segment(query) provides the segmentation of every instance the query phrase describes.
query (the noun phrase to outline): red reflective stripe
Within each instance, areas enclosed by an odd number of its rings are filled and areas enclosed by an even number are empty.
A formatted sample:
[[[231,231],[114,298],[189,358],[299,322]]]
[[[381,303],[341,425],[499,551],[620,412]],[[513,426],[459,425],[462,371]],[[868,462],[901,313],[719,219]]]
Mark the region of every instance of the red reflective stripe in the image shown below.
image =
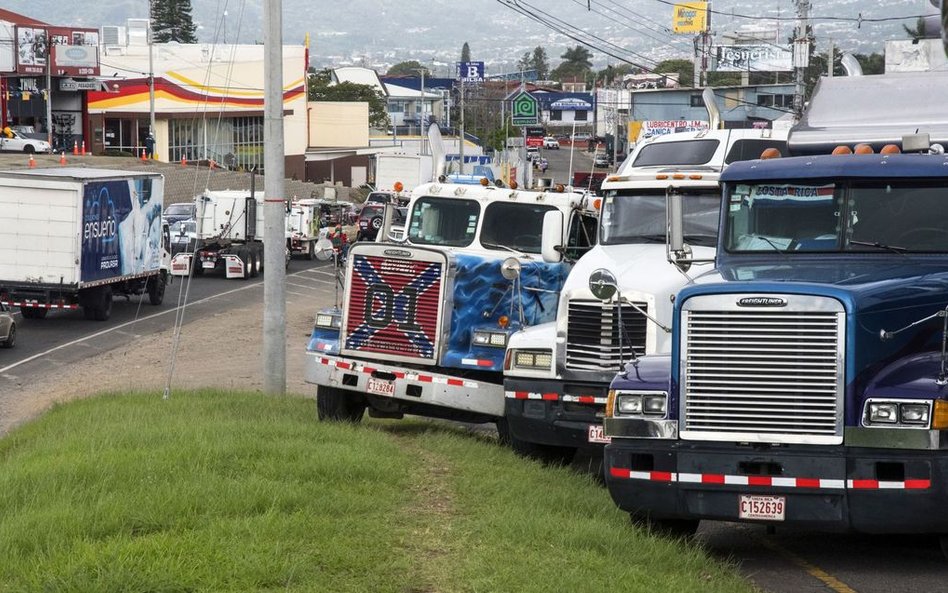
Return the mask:
[[[544,393],[540,396],[542,400],[551,401],[556,401],[559,399],[559,395],[556,393]]]
[[[610,476],[618,478],[629,478],[629,470],[623,468],[611,467],[610,470]]]
[[[722,474],[701,474],[701,483],[720,484],[725,484],[725,476]]]
[[[460,379],[456,379],[450,378],[448,379],[447,380],[447,384],[453,386],[462,386],[463,388],[464,381]]]
[[[931,480],[923,479],[911,479],[905,481],[905,489],[927,489],[931,487]]]
[[[528,399],[528,397],[529,393],[524,391],[518,391],[514,393],[515,399]]]
[[[770,476],[748,476],[748,484],[752,486],[772,486],[772,480]]]
[[[477,360],[477,365],[483,367],[488,367],[493,366],[493,362],[489,360]]]
[[[363,367],[362,373],[371,374],[377,370],[377,369],[369,367]]]
[[[864,479],[862,480],[852,480],[852,487],[855,489],[878,489],[879,485],[879,480]]]
[[[592,396],[579,396],[578,398],[578,402],[580,403],[589,404],[595,403],[595,398]]]
[[[796,487],[807,488],[820,488],[821,486],[820,479],[806,478],[796,478]]]
[[[431,383],[434,379],[430,376],[419,375],[418,377],[418,381],[423,382]]]
[[[663,472],[651,471],[650,474],[650,480],[656,481],[671,482],[672,480],[672,472]]]
[[[337,367],[347,370],[351,369],[351,364],[347,362],[339,361],[337,361],[336,364]]]
[[[403,379],[405,378],[405,373],[403,372],[395,371],[394,373],[396,377],[396,378]]]

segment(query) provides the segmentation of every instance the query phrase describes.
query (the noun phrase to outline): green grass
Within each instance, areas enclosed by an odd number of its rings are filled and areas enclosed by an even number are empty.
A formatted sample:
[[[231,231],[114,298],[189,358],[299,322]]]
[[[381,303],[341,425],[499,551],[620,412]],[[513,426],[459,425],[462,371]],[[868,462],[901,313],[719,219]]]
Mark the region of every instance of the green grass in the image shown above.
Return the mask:
[[[168,402],[153,394],[111,395],[62,405],[0,440],[0,591],[370,591],[407,593],[517,591],[751,591],[730,568],[709,559],[698,549],[647,535],[632,528],[601,487],[568,470],[541,468],[486,440],[449,427],[421,421],[374,423],[356,427],[316,422],[312,400],[204,392],[177,394]]]

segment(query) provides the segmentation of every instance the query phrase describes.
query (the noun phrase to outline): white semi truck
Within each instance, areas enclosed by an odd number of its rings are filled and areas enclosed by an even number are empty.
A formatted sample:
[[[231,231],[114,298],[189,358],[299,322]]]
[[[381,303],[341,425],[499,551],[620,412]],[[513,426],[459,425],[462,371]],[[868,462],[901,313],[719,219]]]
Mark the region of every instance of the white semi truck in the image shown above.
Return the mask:
[[[237,278],[246,279],[257,276],[264,268],[264,192],[249,190],[206,190],[196,198],[196,237],[197,245],[193,253],[184,252],[174,255],[171,264],[171,274],[178,276],[187,276],[192,274],[198,276],[207,272],[222,271],[228,279]],[[278,240],[285,243],[288,239],[289,233],[285,231]]]
[[[550,461],[567,461],[579,448],[600,447],[607,441],[601,428],[609,383],[619,369],[634,356],[668,352],[671,344],[672,296],[704,269],[698,267],[680,268],[668,262],[666,247],[666,198],[672,192],[682,195],[684,230],[695,259],[713,259],[720,205],[719,176],[730,162],[759,157],[766,148],[776,148],[786,154],[786,132],[766,129],[709,130],[662,135],[640,143],[621,169],[603,182],[599,243],[576,263],[563,286],[555,321],[523,329],[510,336],[505,369],[505,413],[513,448],[522,454]],[[598,285],[612,278],[619,285],[618,295],[605,302],[593,293]]]
[[[0,300],[4,305],[19,307],[24,318],[39,319],[46,317],[49,311],[82,309],[87,319],[105,321],[111,316],[113,295],[147,295],[152,305],[160,305],[163,300],[170,258],[168,233],[162,222],[163,178],[160,174],[84,168],[52,168],[0,172]]]

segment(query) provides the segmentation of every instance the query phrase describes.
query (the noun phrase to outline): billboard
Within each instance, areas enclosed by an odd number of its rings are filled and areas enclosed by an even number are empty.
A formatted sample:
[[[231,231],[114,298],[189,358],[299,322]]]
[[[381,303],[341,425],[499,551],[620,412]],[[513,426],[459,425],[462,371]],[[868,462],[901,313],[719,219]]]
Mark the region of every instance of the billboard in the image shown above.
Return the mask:
[[[672,73],[644,73],[628,74],[622,77],[622,84],[624,88],[632,90],[657,89],[666,88],[679,88],[679,72]]]
[[[673,5],[673,33],[690,34],[703,33],[707,31],[707,7],[708,3],[704,1],[693,1]]]
[[[161,178],[144,178],[88,182],[84,185],[82,216],[81,281],[86,283],[154,271],[160,268],[162,231],[161,210],[163,199],[163,186]]]
[[[464,81],[465,82],[483,82],[485,75],[485,67],[484,62],[458,62],[456,65],[456,72],[455,79]]]
[[[643,120],[641,121],[630,121],[628,128],[628,140],[632,143],[655,136],[681,132],[705,130],[709,128],[709,122],[700,120]]]
[[[23,74],[45,74],[48,60],[52,59],[50,66],[50,74],[57,76],[97,76],[100,72],[98,53],[98,30],[63,27],[51,27],[43,28],[23,26],[17,26],[15,38],[16,50],[16,72]]]
[[[793,70],[793,53],[789,47],[767,44],[769,45],[746,45],[716,46],[715,50],[714,71],[723,72],[788,72]]]

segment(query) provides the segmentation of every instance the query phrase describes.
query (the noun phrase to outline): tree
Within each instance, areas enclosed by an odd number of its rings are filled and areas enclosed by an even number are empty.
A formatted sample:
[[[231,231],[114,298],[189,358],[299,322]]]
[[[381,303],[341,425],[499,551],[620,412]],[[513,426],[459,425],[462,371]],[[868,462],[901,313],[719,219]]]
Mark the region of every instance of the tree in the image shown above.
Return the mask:
[[[907,25],[903,24],[902,26],[907,35],[917,41],[926,37],[925,17],[918,17],[915,30],[911,28]]]
[[[388,69],[387,76],[419,76],[419,70],[424,71],[425,77],[430,77],[431,73],[429,69],[416,60],[399,62]]]
[[[150,11],[153,40],[158,43],[166,43],[172,41],[183,43],[197,43],[196,32],[196,27],[193,22],[191,14],[191,0],[150,0]]]
[[[520,71],[532,70],[536,71],[538,79],[545,80],[549,74],[549,64],[547,55],[544,48],[538,46],[532,51],[526,51],[516,65]]]
[[[564,61],[559,64],[550,74],[550,78],[554,80],[561,81],[568,79],[579,79],[588,80],[592,78],[592,74],[591,70],[592,64],[591,59],[592,55],[590,51],[581,45],[568,49],[560,56]]]
[[[654,68],[652,72],[661,73],[678,73],[678,78],[679,86],[686,87],[692,87],[694,79],[694,63],[686,59],[669,59],[658,63]]]
[[[462,47],[460,61],[463,62],[470,62],[471,60],[470,48],[468,43],[465,41]]]
[[[363,85],[347,82],[332,84],[331,77],[327,69],[310,76],[307,83],[308,91],[308,99],[312,101],[367,102],[369,106],[369,125],[374,128],[387,128],[389,124],[389,118],[386,107],[386,100],[381,91],[371,85]]]

